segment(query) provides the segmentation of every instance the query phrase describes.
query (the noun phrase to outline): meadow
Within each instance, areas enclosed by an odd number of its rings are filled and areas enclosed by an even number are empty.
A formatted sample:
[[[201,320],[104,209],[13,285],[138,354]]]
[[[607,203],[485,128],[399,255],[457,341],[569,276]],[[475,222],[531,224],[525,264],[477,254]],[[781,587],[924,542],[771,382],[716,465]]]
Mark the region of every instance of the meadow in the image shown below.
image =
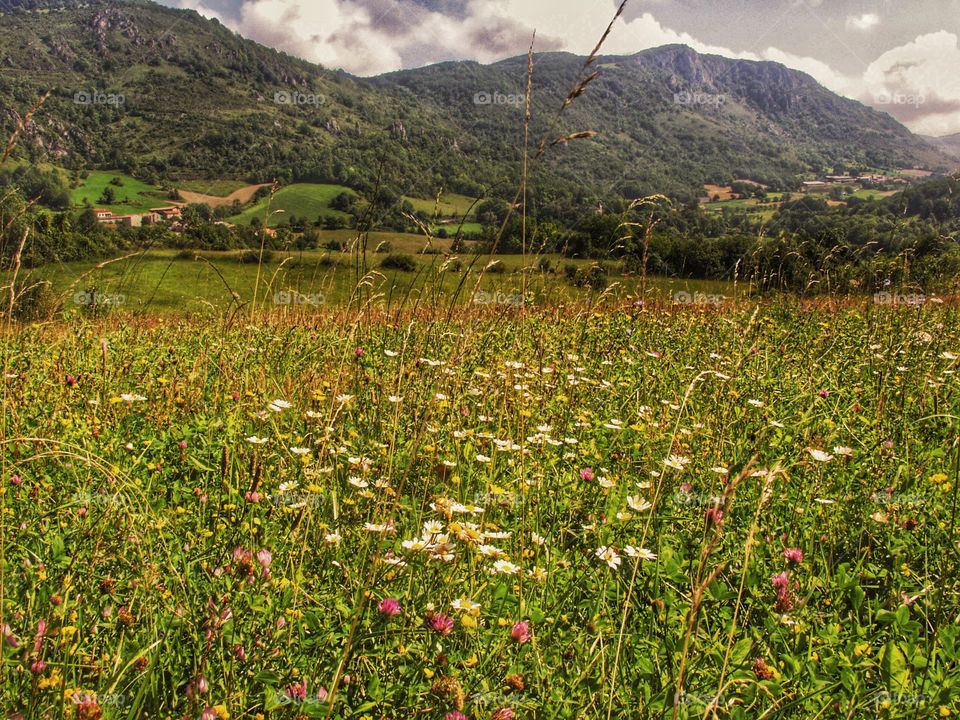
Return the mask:
[[[255,251],[203,251],[151,250],[104,262],[85,261],[50,265],[22,272],[20,287],[49,283],[51,303],[70,315],[100,314],[113,308],[136,314],[196,313],[217,315],[238,307],[311,314],[323,306],[345,307],[357,294],[358,269],[354,253],[319,250],[270,253],[269,261],[258,267]],[[414,271],[402,271],[381,266],[388,253],[367,254],[367,268],[372,272],[365,285],[367,294],[376,294],[389,308],[415,304],[468,306],[476,300],[503,298],[524,298],[521,304],[540,305],[597,298],[603,293],[612,297],[625,296],[639,288],[640,277],[616,275],[616,264],[610,263],[609,286],[602,291],[576,287],[564,279],[563,268],[568,265],[587,270],[595,263],[547,254],[535,260],[516,255],[483,256],[463,255],[455,259],[441,254],[419,254],[427,243],[423,237],[399,233],[371,232],[366,237],[369,249],[388,242],[392,252],[409,256],[416,264]],[[727,282],[660,278],[649,279],[648,298],[668,303],[679,293],[680,303],[697,295],[732,300],[750,289]],[[354,231],[325,231],[325,237],[348,243],[357,239]],[[436,250],[448,251],[451,240],[434,239],[431,244]],[[493,261],[503,272],[482,271]],[[549,263],[549,271],[540,267],[540,261]],[[241,258],[251,258],[255,262],[241,262]]]
[[[79,186],[71,190],[71,199],[74,205],[79,207],[84,205],[106,208],[118,214],[143,213],[153,208],[169,205],[171,201],[160,188],[119,172],[105,171],[89,171]],[[115,198],[113,202],[100,202],[106,188],[112,188]],[[119,180],[120,185],[112,185],[111,180]]]
[[[289,221],[290,217],[295,216],[313,222],[319,217],[339,217],[347,221],[349,214],[331,208],[330,203],[341,193],[355,194],[353,190],[344,186],[307,183],[294,183],[281,188],[270,198],[265,198],[243,210],[240,214],[227,218],[230,222],[248,226],[255,217],[262,221],[267,217],[268,205],[270,214],[266,223],[270,226],[276,226]]]
[[[440,217],[461,219],[470,216],[471,210],[475,210],[477,199],[454,193],[445,193],[440,196],[439,203],[436,198],[430,199],[420,199],[407,196],[403,196],[402,200],[409,202],[416,211],[425,213],[431,217],[439,213]]]
[[[680,307],[624,297],[575,298],[546,305],[391,306],[362,284],[355,298],[304,317],[275,312],[131,316],[116,307],[103,319],[74,315],[56,322],[6,327],[2,347],[4,411],[0,436],[0,711],[9,718],[353,718],[509,720],[513,718],[918,718],[955,716],[960,700],[957,522],[960,321],[951,301],[899,308],[862,301],[780,299]]]

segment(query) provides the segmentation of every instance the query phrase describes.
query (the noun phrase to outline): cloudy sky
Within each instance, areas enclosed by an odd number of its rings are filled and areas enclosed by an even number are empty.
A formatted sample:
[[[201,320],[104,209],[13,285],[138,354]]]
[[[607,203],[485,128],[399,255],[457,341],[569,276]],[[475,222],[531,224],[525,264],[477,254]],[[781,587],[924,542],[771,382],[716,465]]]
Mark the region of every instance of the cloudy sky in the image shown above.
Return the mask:
[[[606,53],[629,54],[668,43],[684,43],[699,51],[740,58],[773,60],[807,72],[832,90],[889,112],[916,132],[938,135],[960,132],[960,0],[631,0],[604,47]],[[584,55],[590,52],[614,13],[619,0],[160,0],[170,6],[192,8],[257,41],[329,67],[340,67],[358,75],[370,75],[452,59],[471,59],[487,62],[526,53],[533,29],[537,30],[537,50],[566,50]]]

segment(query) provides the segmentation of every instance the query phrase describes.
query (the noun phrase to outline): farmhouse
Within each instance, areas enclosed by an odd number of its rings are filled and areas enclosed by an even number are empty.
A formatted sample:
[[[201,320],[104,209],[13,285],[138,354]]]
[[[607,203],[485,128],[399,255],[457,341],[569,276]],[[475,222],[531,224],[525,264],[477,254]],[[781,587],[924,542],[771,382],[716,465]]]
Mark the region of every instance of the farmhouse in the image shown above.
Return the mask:
[[[149,211],[158,215],[162,219],[168,221],[181,219],[181,208],[178,206],[169,206],[165,207],[153,208]]]
[[[94,212],[98,223],[106,224],[123,225],[130,227],[140,227],[143,225],[149,225],[173,218],[179,218],[179,208],[159,208],[146,213],[117,215],[108,209],[96,208]],[[176,209],[176,213],[170,212]]]

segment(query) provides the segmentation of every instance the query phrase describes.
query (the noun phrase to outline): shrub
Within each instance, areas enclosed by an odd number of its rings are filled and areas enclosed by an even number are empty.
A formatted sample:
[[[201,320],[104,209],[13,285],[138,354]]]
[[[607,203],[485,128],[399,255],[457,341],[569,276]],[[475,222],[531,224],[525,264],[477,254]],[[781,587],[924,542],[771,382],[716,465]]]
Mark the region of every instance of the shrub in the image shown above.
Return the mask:
[[[608,283],[606,266],[600,263],[596,263],[586,268],[580,268],[571,264],[564,265],[564,271],[566,280],[577,287],[584,288],[589,288],[593,290],[601,290],[605,288]]]
[[[264,264],[272,262],[274,258],[274,252],[264,248],[261,259],[261,255],[260,250],[248,249],[240,252],[237,257],[237,262],[244,264],[257,264],[262,261]]]
[[[387,269],[393,269],[407,272],[411,272],[417,270],[417,264],[415,260],[412,256],[405,254],[388,254],[380,264],[380,267]]]
[[[31,322],[48,320],[61,310],[61,304],[53,290],[52,285],[48,280],[43,282],[32,283],[26,287],[20,287],[16,290],[13,311],[13,318],[20,322]]]

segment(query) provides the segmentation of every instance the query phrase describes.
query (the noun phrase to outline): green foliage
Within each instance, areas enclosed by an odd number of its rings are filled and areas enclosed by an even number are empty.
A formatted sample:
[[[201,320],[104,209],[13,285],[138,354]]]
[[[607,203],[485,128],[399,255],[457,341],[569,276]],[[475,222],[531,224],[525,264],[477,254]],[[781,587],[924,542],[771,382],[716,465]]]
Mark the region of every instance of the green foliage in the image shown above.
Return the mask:
[[[31,165],[17,165],[17,166],[0,171],[0,193],[6,188],[16,186],[25,197],[53,209],[66,209],[70,204],[70,196],[68,187],[62,173],[54,169],[47,170]]]
[[[416,260],[410,255],[395,253],[390,253],[380,263],[380,268],[397,270],[405,272],[412,272],[416,270],[418,266]]]

